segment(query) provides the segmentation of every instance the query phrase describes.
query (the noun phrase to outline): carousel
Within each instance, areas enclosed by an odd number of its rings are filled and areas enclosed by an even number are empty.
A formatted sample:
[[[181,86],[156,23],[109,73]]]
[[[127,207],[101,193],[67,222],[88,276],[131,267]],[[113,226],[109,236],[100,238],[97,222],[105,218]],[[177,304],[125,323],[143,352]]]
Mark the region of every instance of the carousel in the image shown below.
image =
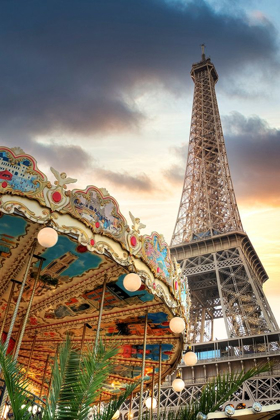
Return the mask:
[[[90,185],[83,189],[68,189],[68,184],[73,184],[77,181],[52,168],[53,183],[37,167],[36,160],[18,148],[0,147],[0,282],[1,332],[2,340],[8,342],[8,352],[14,355],[29,379],[31,392],[43,399],[48,395],[52,369],[52,359],[68,334],[76,347],[84,350],[87,345],[100,339],[106,345],[118,343],[119,351],[116,357],[114,370],[102,388],[101,399],[106,402],[124,389],[128,384],[143,378],[145,382],[137,388],[142,392],[156,383],[160,384],[166,376],[174,372],[181,359],[189,313],[189,296],[186,283],[181,281],[179,265],[171,259],[169,249],[162,235],[154,232],[149,235],[142,235],[140,230],[146,226],[129,212],[130,224],[120,211],[117,201],[104,189]]]

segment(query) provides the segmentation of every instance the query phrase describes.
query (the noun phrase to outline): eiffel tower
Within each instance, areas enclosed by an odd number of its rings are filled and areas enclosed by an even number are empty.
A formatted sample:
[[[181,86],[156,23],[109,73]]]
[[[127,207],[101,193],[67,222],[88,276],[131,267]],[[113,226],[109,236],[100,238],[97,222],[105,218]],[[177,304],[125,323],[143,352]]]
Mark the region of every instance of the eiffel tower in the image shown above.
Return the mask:
[[[222,408],[231,403],[237,408],[251,407],[256,400],[263,405],[280,403],[280,331],[263,290],[263,283],[269,278],[255,250],[243,228],[237,205],[229,168],[215,90],[218,74],[211,60],[205,56],[203,45],[201,61],[192,65],[191,76],[194,82],[194,95],[188,155],[182,195],[174,231],[171,242],[171,252],[180,264],[183,275],[188,283],[191,295],[191,316],[187,339],[198,356],[198,363],[193,367],[180,366],[185,384],[184,390],[177,394],[171,386],[174,375],[167,378],[161,389],[160,402],[161,412],[172,411],[199,397],[202,388],[207,381],[219,373],[246,370],[261,362],[273,361],[270,372],[251,379],[243,384],[243,388],[232,397]],[[219,341],[214,338],[214,322],[219,319],[223,320],[227,337]],[[133,400],[131,408],[137,413],[140,401],[137,395]],[[128,402],[123,405],[123,419],[127,419],[130,408]]]
[[[279,327],[263,291],[263,285],[268,276],[251,242],[243,228],[238,209],[230,173],[215,89],[218,78],[218,74],[211,60],[206,58],[203,44],[201,61],[192,65],[191,76],[194,83],[194,94],[187,164],[179,210],[171,242],[171,252],[176,258],[189,285],[191,296],[191,318],[188,339],[198,356],[198,364],[193,368],[183,368],[183,377],[190,385],[189,390],[221,371],[226,371],[246,369],[261,360],[273,360],[275,364],[270,373],[246,383],[236,402],[245,400],[247,407],[256,400],[264,404],[272,404],[280,401],[280,373],[279,369],[280,343]],[[227,338],[223,340],[214,340],[214,324],[218,318],[223,320]]]

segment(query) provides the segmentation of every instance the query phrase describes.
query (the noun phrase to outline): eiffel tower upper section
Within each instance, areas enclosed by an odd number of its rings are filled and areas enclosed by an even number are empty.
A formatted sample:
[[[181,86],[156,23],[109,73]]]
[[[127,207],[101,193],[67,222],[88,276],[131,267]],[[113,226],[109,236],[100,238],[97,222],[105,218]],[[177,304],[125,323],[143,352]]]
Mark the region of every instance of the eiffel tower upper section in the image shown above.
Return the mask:
[[[188,157],[182,196],[177,219],[172,239],[171,246],[232,231],[243,231],[242,225],[236,201],[229,169],[218,106],[215,91],[215,85],[218,79],[218,75],[214,66],[210,60],[205,58],[204,49],[201,62],[192,65],[191,76],[195,84]]]

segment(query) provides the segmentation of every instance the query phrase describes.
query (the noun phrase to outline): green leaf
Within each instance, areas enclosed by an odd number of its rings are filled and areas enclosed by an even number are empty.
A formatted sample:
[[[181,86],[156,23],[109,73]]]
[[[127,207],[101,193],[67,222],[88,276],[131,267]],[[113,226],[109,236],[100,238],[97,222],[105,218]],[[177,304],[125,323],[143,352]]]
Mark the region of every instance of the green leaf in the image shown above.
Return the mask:
[[[3,377],[5,381],[7,392],[14,416],[14,420],[30,419],[31,417],[30,412],[29,414],[28,409],[31,405],[31,401],[29,399],[29,394],[27,390],[28,384],[29,386],[29,381],[25,378],[25,374],[19,368],[16,361],[14,361],[12,355],[6,354],[6,348],[5,344],[0,343],[0,364],[2,372]]]
[[[83,354],[78,350],[72,348],[69,337],[66,342],[59,352],[59,356],[55,359],[52,374],[52,383],[48,401],[47,402],[43,417],[44,420],[83,420],[87,418],[92,404],[97,400],[102,388],[112,369],[113,365],[111,358],[117,354],[118,348],[111,348],[106,350],[100,341],[96,349],[94,346],[88,347],[88,351]]]

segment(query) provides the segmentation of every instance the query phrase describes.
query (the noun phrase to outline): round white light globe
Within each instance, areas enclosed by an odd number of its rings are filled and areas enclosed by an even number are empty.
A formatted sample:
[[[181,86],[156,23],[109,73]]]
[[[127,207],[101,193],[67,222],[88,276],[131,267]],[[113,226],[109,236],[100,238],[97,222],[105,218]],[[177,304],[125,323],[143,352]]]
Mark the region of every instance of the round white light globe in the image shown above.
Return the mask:
[[[254,402],[252,406],[252,410],[254,413],[258,413],[262,411],[262,405],[258,402]]]
[[[115,420],[119,418],[120,414],[120,412],[118,409],[114,414],[112,418],[113,419]]]
[[[42,229],[41,229],[38,234],[37,237],[39,244],[43,247],[49,248],[54,246],[57,243],[58,237],[57,231],[50,227],[46,227]]]
[[[129,273],[124,277],[123,284],[126,290],[133,292],[137,291],[141,286],[141,279],[138,274],[133,273]]]
[[[232,405],[227,405],[225,408],[224,413],[225,411],[226,416],[230,417],[234,415],[235,414],[235,410],[234,407],[230,406]]]
[[[196,420],[207,420],[207,415],[203,414],[202,412],[198,412],[196,418]]]
[[[183,359],[186,365],[189,366],[194,366],[197,362],[197,357],[195,353],[191,351],[187,352],[183,357]]]
[[[176,378],[172,383],[172,387],[175,392],[181,392],[184,388],[185,385],[183,380],[180,378]]]
[[[147,408],[150,409],[152,405],[152,401],[153,399],[153,409],[156,408],[157,404],[157,402],[155,398],[148,397],[145,402]]]
[[[185,321],[180,317],[175,317],[170,320],[169,326],[172,332],[176,333],[178,334],[183,332],[185,328]]]

